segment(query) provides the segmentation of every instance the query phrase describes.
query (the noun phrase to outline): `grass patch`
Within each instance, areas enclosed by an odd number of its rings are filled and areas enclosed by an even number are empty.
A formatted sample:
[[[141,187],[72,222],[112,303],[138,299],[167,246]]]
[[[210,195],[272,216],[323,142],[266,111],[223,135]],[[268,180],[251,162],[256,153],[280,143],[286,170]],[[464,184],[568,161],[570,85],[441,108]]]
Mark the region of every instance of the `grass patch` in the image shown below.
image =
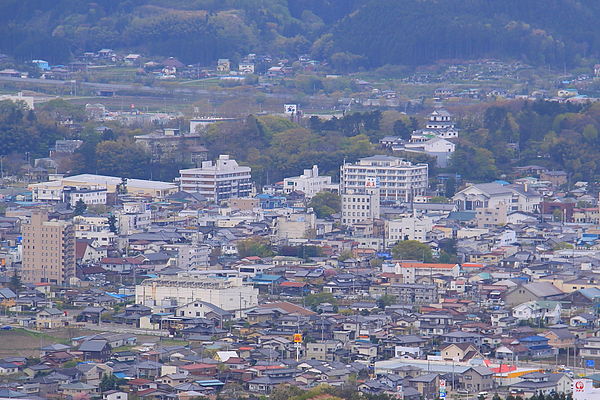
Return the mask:
[[[8,332],[11,332],[32,338],[38,339],[42,339],[46,342],[60,343],[66,345],[70,343],[70,340],[65,338],[61,338],[42,332],[32,331],[22,328],[16,328]]]

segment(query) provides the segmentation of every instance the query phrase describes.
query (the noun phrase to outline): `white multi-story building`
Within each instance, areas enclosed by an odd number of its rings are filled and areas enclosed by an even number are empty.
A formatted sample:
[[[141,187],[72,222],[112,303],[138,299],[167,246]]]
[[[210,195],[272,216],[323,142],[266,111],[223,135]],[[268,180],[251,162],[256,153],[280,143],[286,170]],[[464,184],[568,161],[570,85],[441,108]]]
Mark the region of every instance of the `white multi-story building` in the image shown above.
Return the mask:
[[[380,201],[401,201],[408,202],[416,196],[425,195],[428,183],[428,164],[415,164],[396,157],[381,155],[376,155],[360,159],[357,163],[351,164],[346,163],[341,166],[340,181],[340,193],[344,193],[350,190],[360,191],[364,189],[368,181],[374,179],[380,189]]]
[[[319,172],[317,164],[310,169],[305,169],[302,175],[294,177],[286,178],[284,180],[284,192],[288,194],[294,191],[300,191],[304,193],[306,198],[310,199],[319,192],[325,190],[331,183],[331,176],[319,176]]]
[[[362,222],[371,221],[380,217],[380,189],[376,187],[364,187],[362,190],[348,189],[341,194],[341,220],[343,225],[351,225]]]
[[[107,203],[107,187],[102,185],[84,186],[63,186],[60,181],[52,181],[31,185],[30,187],[32,191],[32,197],[33,201],[48,202],[63,202],[68,204],[73,208],[80,199],[87,205],[103,205]]]
[[[396,242],[406,240],[416,240],[422,242],[427,242],[427,233],[432,231],[433,223],[431,217],[423,216],[410,215],[405,217],[386,222],[388,245],[391,248]]]
[[[228,311],[235,311],[244,310],[258,305],[258,289],[244,283],[238,272],[233,270],[217,270],[213,271],[195,271],[183,272],[175,276],[164,276],[145,280],[137,286],[135,291],[136,303],[152,306],[163,304],[166,300],[175,301],[177,305],[184,305],[197,300],[209,303]]]
[[[75,235],[76,239],[84,239],[93,241],[97,246],[107,246],[113,243],[116,238],[116,234],[110,231],[107,217],[99,216],[76,216],[73,218],[73,222],[75,229]]]
[[[196,192],[205,196],[211,201],[218,202],[222,200],[234,197],[244,197],[249,196],[252,189],[251,176],[251,167],[239,166],[235,160],[230,159],[229,155],[220,155],[216,162],[208,161],[202,162],[201,168],[184,169],[180,171],[180,176],[178,179],[181,191],[192,192]]]
[[[116,212],[118,224],[118,230],[121,235],[127,235],[145,230],[147,228],[152,224],[152,213],[149,204],[140,202],[124,203],[123,205],[123,209]]]

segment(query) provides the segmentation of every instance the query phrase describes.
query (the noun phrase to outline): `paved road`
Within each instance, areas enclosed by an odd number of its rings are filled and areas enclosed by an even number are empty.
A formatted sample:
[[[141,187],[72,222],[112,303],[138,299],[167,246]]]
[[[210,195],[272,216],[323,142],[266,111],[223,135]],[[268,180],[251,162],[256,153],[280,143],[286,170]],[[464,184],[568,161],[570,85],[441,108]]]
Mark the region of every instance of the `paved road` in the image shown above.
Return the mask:
[[[77,85],[97,89],[119,91],[136,91],[159,95],[172,94],[174,93],[192,95],[218,95],[228,97],[237,97],[238,95],[234,91],[214,90],[209,90],[198,88],[180,87],[173,85],[169,87],[161,86],[148,86],[128,84],[115,84],[77,81]],[[32,78],[21,78],[0,76],[0,81],[6,81],[10,82],[32,84],[32,85],[41,84],[69,87],[74,83],[70,80],[60,80]],[[291,97],[282,93],[263,93],[267,97],[279,98],[286,99]]]

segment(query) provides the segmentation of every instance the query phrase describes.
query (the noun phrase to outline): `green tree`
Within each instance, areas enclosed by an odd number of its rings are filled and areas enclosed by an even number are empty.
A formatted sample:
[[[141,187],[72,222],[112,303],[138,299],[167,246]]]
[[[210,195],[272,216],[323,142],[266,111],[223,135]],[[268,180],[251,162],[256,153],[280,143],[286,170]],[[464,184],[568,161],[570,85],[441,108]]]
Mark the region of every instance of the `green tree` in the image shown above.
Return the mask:
[[[316,194],[311,200],[307,206],[312,207],[315,213],[318,218],[326,218],[331,217],[332,214],[339,213],[341,209],[341,199],[339,195],[332,192],[323,191]]]
[[[393,129],[394,135],[401,137],[401,138],[406,140],[410,139],[411,135],[411,131],[404,121],[402,120],[396,120],[393,125]]]
[[[353,255],[352,251],[348,250],[344,250],[339,254],[338,259],[338,261],[344,261],[349,259],[353,257]]]
[[[377,306],[381,309],[385,309],[385,307],[392,305],[396,302],[396,296],[392,295],[385,294],[377,299]]]
[[[117,141],[104,141],[99,143],[96,147],[96,153],[98,173],[107,175],[124,177],[139,178],[149,178],[150,156],[141,146],[128,140],[119,140]]]
[[[111,375],[103,375],[102,379],[99,386],[101,392],[106,392],[106,391],[119,389],[119,386],[125,383],[125,380],[117,377],[113,374],[109,374]]]
[[[431,262],[433,259],[431,248],[427,245],[415,240],[405,240],[397,243],[392,249],[392,254],[395,259],[416,260],[426,262]]]
[[[573,249],[574,247],[573,245],[567,242],[562,241],[562,242],[557,243],[553,246],[553,250],[555,251],[569,249]]]
[[[321,292],[319,293],[311,294],[307,295],[304,299],[304,304],[314,310],[315,310],[318,305],[324,303],[329,303],[333,305],[337,305],[337,300],[332,293],[326,292]]]
[[[84,214],[85,213],[87,209],[87,205],[85,203],[82,199],[80,199],[76,202],[75,207],[73,213],[75,216],[79,216]]]
[[[274,254],[269,239],[264,237],[255,236],[249,238],[238,241],[237,244],[238,256],[241,258],[252,256],[265,257],[269,257]]]
[[[13,292],[18,293],[21,289],[23,287],[22,282],[15,269],[11,278],[8,286]]]
[[[439,203],[446,204],[450,202],[450,199],[444,196],[434,196],[429,199],[429,203]]]
[[[116,217],[112,214],[108,216],[108,231],[109,229],[112,233],[116,233],[118,232],[117,225],[117,217]]]
[[[117,224],[117,220],[116,216],[111,214],[108,218],[108,226],[110,231],[114,233],[117,233],[118,231]]]

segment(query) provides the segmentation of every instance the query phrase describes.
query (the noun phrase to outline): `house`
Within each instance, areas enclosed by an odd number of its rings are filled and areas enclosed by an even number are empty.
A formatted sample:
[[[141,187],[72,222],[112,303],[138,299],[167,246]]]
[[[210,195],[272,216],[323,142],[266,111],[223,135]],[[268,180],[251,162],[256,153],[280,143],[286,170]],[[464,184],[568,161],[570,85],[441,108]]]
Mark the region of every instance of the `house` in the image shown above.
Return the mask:
[[[561,303],[557,301],[529,301],[513,307],[512,314],[513,317],[520,321],[540,321],[546,324],[555,324],[560,321],[562,309]]]
[[[546,300],[551,301],[555,301],[561,298],[564,294],[563,292],[551,283],[547,282],[534,282],[517,286],[507,291],[504,295],[505,303],[510,306],[514,306],[520,304],[530,301],[541,301]]]
[[[102,395],[102,400],[128,400],[128,394],[125,392],[117,390],[109,390],[111,391],[104,392]]]
[[[493,380],[494,373],[491,369],[484,366],[477,367],[472,367],[460,374],[459,377],[458,388],[476,393],[494,388],[494,378]]]
[[[453,360],[458,362],[462,362],[467,361],[474,358],[479,358],[483,359],[483,357],[476,347],[472,344],[468,343],[454,343],[446,346],[442,348],[440,352],[442,357],[446,360]]]
[[[83,342],[80,346],[78,350],[83,353],[83,357],[84,361],[90,360],[101,361],[105,361],[109,359],[111,354],[111,348],[107,340],[99,339],[94,339]]]
[[[572,379],[567,374],[557,373],[551,373],[533,372],[521,376],[522,381],[509,385],[511,392],[515,391],[522,394],[522,396],[526,398],[539,394],[548,395],[554,393],[559,393],[570,394],[572,391]]]
[[[410,386],[414,388],[419,392],[423,399],[430,400],[438,398],[439,386],[439,375],[435,373],[428,374],[424,374],[408,380]]]
[[[552,357],[557,353],[557,349],[552,348],[549,344],[549,339],[545,337],[537,335],[532,335],[534,336],[529,336],[519,339],[519,343],[527,347],[528,351],[530,357],[535,358],[541,358]]]
[[[446,334],[440,335],[444,343],[451,344],[470,343],[477,347],[481,344],[483,336],[477,333],[473,332],[458,331],[454,331]]]
[[[64,312],[55,308],[46,308],[36,314],[36,318],[35,322],[37,329],[53,329],[67,326],[69,323],[69,319],[66,311]]]
[[[558,329],[551,329],[541,335],[549,339],[548,344],[554,348],[558,349],[565,348],[570,348],[575,346],[576,342],[577,336],[572,333],[566,328],[562,328]]]
[[[594,327],[598,324],[596,322],[597,318],[594,314],[588,313],[583,313],[578,315],[574,316],[569,319],[569,325],[572,327]]]
[[[520,211],[531,213],[538,212],[540,204],[542,200],[541,195],[527,185],[508,185],[495,182],[471,185],[455,194],[452,198],[453,202],[457,205],[459,211],[474,211],[480,208],[496,208],[499,204],[503,204],[507,207],[507,212]]]
[[[0,376],[3,376],[15,374],[18,372],[18,368],[17,364],[0,362]]]

